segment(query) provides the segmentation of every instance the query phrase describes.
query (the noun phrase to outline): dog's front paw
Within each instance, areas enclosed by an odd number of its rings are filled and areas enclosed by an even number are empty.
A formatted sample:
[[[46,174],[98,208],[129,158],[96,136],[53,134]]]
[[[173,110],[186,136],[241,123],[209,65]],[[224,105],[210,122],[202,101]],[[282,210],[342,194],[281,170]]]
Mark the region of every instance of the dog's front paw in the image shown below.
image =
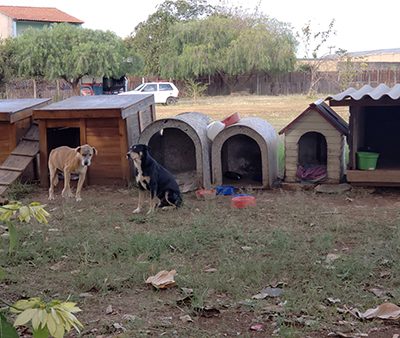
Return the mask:
[[[146,214],[147,215],[149,215],[153,213],[154,211],[154,209],[149,209]]]
[[[70,192],[64,192],[63,190],[62,195],[62,197],[66,198],[70,198],[75,196]]]
[[[82,201],[82,198],[79,196],[76,197],[76,202],[78,202]]]
[[[141,212],[141,208],[137,207],[139,208],[137,208],[131,213],[136,214]]]
[[[52,195],[48,197],[48,200],[54,200],[55,199],[53,195]]]

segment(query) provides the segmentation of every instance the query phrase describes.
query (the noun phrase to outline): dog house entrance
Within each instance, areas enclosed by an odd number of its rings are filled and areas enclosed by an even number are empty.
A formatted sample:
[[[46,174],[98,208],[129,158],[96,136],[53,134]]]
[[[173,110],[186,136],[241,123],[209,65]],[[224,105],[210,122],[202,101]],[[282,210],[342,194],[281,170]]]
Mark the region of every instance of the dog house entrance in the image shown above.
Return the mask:
[[[244,135],[236,135],[227,139],[222,146],[221,155],[221,163],[223,179],[223,184],[239,184],[242,186],[250,186],[248,185],[258,186],[262,184],[262,161],[260,148],[256,141],[248,136]]]
[[[156,160],[173,174],[180,186],[190,190],[189,186],[195,186],[196,176],[196,153],[195,146],[191,138],[186,133],[179,129],[175,128],[166,128],[153,135],[149,141],[150,151],[152,155]]]
[[[52,149],[62,146],[68,146],[72,148],[77,148],[80,144],[80,128],[72,127],[60,127],[56,128],[47,128],[47,143],[48,155]],[[74,181],[78,179],[78,175],[72,174],[70,179]],[[59,179],[63,179],[63,175],[60,171],[59,175]]]
[[[72,148],[77,148],[80,144],[80,128],[62,127],[58,128],[47,128],[47,136],[48,154],[51,150],[60,146],[68,146]]]
[[[299,138],[298,147],[298,160],[297,177],[302,180],[309,181],[318,181],[327,176],[327,143],[325,137],[321,133],[315,132],[307,132]]]

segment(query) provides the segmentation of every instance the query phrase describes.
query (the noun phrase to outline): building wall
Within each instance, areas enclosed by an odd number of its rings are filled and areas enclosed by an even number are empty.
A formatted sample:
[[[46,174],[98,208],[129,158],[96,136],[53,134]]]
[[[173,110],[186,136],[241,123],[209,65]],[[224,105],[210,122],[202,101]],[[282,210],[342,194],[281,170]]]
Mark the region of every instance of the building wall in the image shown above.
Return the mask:
[[[18,36],[22,34],[25,30],[29,28],[42,29],[45,27],[49,26],[49,23],[40,22],[24,21],[17,21],[16,24],[16,36]]]
[[[290,182],[297,182],[296,174],[298,162],[298,143],[301,136],[308,132],[316,132],[321,133],[325,137],[327,144],[327,169],[328,177],[327,182],[339,182],[343,171],[343,158],[344,144],[342,135],[316,111],[311,111],[289,128],[285,133],[285,181]]]
[[[9,17],[5,15],[0,13],[0,38],[5,39],[13,36],[13,20]]]

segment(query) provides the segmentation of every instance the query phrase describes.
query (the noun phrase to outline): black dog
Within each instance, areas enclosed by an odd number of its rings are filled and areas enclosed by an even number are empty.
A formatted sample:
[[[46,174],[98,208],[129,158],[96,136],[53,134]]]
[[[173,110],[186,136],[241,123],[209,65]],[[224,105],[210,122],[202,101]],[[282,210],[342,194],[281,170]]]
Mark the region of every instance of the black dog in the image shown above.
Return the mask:
[[[133,213],[139,213],[142,209],[144,197],[144,191],[146,190],[150,192],[150,207],[148,214],[154,211],[156,206],[163,207],[173,206],[177,208],[182,205],[182,197],[177,183],[172,174],[162,166],[150,155],[148,146],[143,144],[132,145],[127,154],[127,158],[132,160],[136,169],[136,181],[139,186],[139,200],[137,209],[134,210]],[[157,199],[160,201],[157,203]]]

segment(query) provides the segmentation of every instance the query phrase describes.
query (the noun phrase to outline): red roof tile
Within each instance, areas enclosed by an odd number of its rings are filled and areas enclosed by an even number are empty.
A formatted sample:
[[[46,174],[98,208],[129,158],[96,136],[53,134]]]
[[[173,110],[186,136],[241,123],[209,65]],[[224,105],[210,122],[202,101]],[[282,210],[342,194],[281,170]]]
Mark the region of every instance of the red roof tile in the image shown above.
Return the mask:
[[[0,13],[10,17],[18,21],[30,21],[53,22],[63,22],[83,24],[83,21],[82,21],[55,8],[45,7],[34,7],[12,6],[0,6]]]

